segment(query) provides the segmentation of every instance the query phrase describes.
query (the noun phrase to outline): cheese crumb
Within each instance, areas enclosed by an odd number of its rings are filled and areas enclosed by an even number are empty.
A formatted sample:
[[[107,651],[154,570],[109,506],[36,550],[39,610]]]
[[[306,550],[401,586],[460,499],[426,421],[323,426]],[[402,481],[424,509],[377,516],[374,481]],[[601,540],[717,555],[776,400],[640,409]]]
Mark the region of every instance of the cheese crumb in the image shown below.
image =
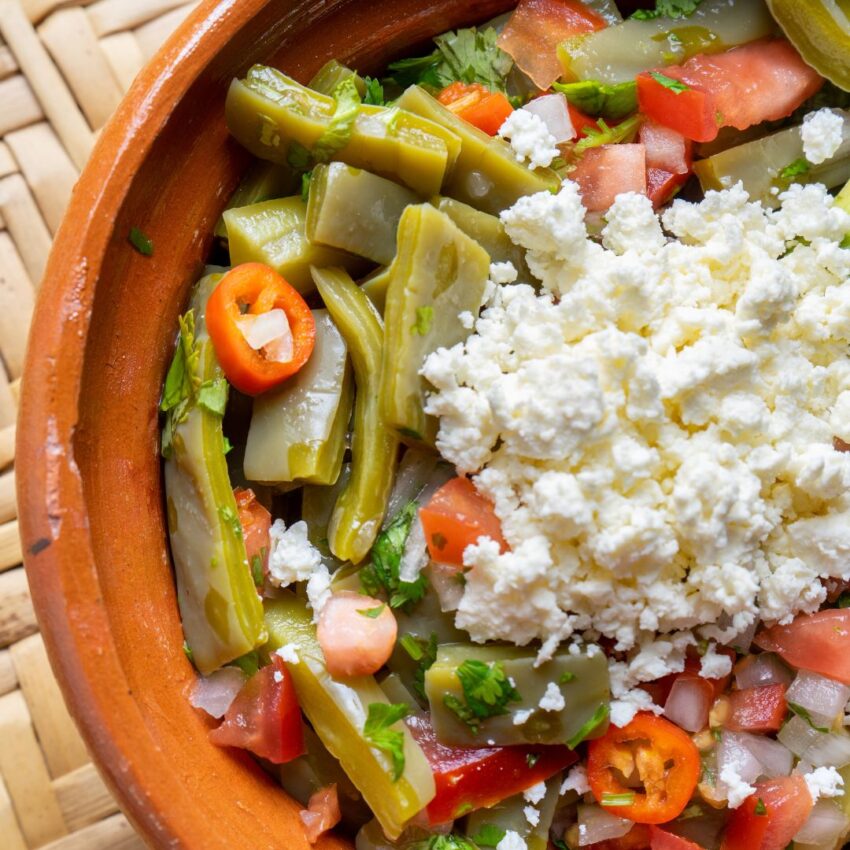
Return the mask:
[[[532,827],[536,827],[538,825],[540,818],[540,811],[533,806],[525,806],[523,810],[526,820]]]
[[[556,712],[563,711],[566,705],[565,699],[558,685],[553,682],[549,682],[545,692],[538,704],[540,709],[545,711]]]
[[[305,581],[308,600],[313,609],[315,622],[325,603],[330,596],[330,574],[327,566],[323,563],[320,552],[309,542],[307,523],[302,520],[295,523],[287,529],[283,520],[277,519],[270,528],[271,550],[269,554],[269,579],[272,584],[282,587],[298,582]]]
[[[730,809],[737,809],[750,796],[756,792],[756,788],[743,780],[738,773],[733,765],[727,765],[720,771],[719,778],[720,782],[725,789],[727,802]]]
[[[286,662],[289,664],[296,664],[300,663],[300,658],[298,654],[296,645],[292,643],[288,643],[277,650],[277,655],[281,657]]]
[[[844,120],[840,114],[828,108],[823,108],[805,115],[801,129],[805,158],[813,165],[820,164],[834,156],[843,141]]]
[[[818,767],[803,776],[814,803],[821,798],[831,798],[843,795],[844,779],[834,766]]]
[[[565,778],[560,789],[560,795],[564,795],[570,790],[575,791],[580,797],[590,792],[590,788],[585,767],[581,764],[578,764],[572,768]]]
[[[496,846],[496,850],[527,850],[527,845],[525,841],[516,831],[508,830]]]
[[[545,782],[541,781],[523,791],[523,796],[526,801],[534,805],[535,805],[542,801],[545,796],[547,791]]]
[[[700,666],[700,675],[705,678],[714,679],[720,679],[730,674],[732,670],[732,661],[730,657],[717,652],[717,645],[711,642],[701,659]]]
[[[534,113],[518,108],[510,114],[498,131],[500,137],[509,141],[518,162],[527,162],[531,168],[548,167],[559,154],[555,138],[549,130],[542,118]]]

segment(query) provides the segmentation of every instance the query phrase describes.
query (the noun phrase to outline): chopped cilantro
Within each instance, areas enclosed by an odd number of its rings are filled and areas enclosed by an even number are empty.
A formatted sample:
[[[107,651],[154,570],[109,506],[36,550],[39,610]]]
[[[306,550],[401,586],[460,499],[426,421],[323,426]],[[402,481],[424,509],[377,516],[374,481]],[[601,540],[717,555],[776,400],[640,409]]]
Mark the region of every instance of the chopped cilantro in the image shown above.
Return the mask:
[[[373,608],[363,609],[356,609],[358,614],[359,614],[370,619],[377,619],[386,608],[386,604],[382,604]]]
[[[569,671],[566,671],[560,675],[559,682],[561,684],[566,684],[572,681],[576,678],[575,674]]]
[[[304,203],[307,203],[309,199],[309,193],[312,176],[312,169],[303,173],[301,177],[301,198]]]
[[[571,749],[575,749],[581,742],[588,738],[591,734],[608,721],[609,713],[609,706],[606,704],[601,704],[589,719],[571,738],[566,741],[567,746]]]
[[[416,316],[415,321],[411,328],[411,333],[424,336],[429,332],[433,319],[434,311],[432,306],[421,306],[416,308]]]
[[[837,603],[837,608],[850,608],[850,592],[846,591],[839,596]]]
[[[441,532],[436,532],[432,534],[431,541],[437,549],[441,551],[444,549],[448,542],[447,538]]]
[[[570,103],[588,115],[599,116],[615,121],[635,112],[637,107],[636,82],[630,81],[610,85],[597,80],[586,80],[570,83],[553,83],[553,89],[564,94]]]
[[[635,792],[626,792],[617,794],[613,793],[602,793],[600,801],[601,805],[610,807],[627,806],[633,805],[635,801]]]
[[[230,453],[233,449],[233,445],[227,436],[223,434],[223,454],[226,455]]]
[[[179,335],[177,347],[166,377],[160,408],[161,412],[168,412],[191,398],[194,393],[196,381],[195,374],[198,364],[200,351],[194,340],[194,312],[190,310],[179,318]]]
[[[816,725],[809,712],[807,709],[800,705],[789,701],[787,704],[789,710],[801,718],[814,730],[825,733],[829,732],[829,728]]]
[[[554,847],[558,850],[570,850],[569,846],[568,846],[564,840],[560,839],[551,839],[550,837],[550,841]]]
[[[399,781],[404,771],[405,762],[404,749],[404,733],[391,727],[409,714],[409,706],[404,703],[395,704],[381,703],[371,703],[368,707],[368,715],[363,728],[364,737],[377,748],[389,754],[393,767],[393,782]]]
[[[499,662],[486,663],[476,659],[467,659],[457,668],[456,673],[461,685],[464,697],[462,701],[450,693],[444,696],[444,704],[476,734],[480,726],[479,721],[488,718],[508,714],[507,704],[511,702],[520,702],[522,698],[505,674],[503,665]]]
[[[364,79],[366,90],[363,100],[363,104],[383,106],[385,104],[383,86],[378,79],[367,76]]]
[[[754,814],[761,816],[765,816],[767,813],[767,809],[763,800],[760,796],[756,802],[754,809]]]
[[[318,162],[327,162],[340,150],[348,144],[360,106],[361,100],[353,77],[348,77],[339,83],[334,89],[335,109],[329,124],[314,145],[312,152],[313,158]]]
[[[130,230],[128,238],[133,247],[142,255],[148,257],[152,256],[154,250],[152,240],[140,229],[134,226]]]
[[[505,836],[506,831],[502,828],[493,824],[483,824],[476,835],[471,836],[471,841],[476,845],[480,847],[496,847]]]
[[[220,518],[229,525],[234,535],[240,538],[242,537],[242,526],[237,512],[229,505],[219,505],[218,510]]]
[[[634,12],[631,17],[640,20],[649,20],[661,17],[674,19],[687,18],[694,14],[702,0],[656,0],[655,9],[651,10],[640,9]]]
[[[408,634],[402,636],[399,642],[410,658],[419,663],[413,675],[413,687],[415,692],[423,701],[427,701],[427,696],[424,687],[424,679],[426,671],[431,667],[436,659],[437,651],[437,634],[432,632],[428,640],[421,637]]]
[[[721,729],[717,728],[713,728],[711,731],[713,739],[719,743],[722,739],[722,733]]]
[[[246,676],[250,677],[257,673],[259,669],[259,656],[258,651],[254,650],[231,661],[231,665],[239,668]]]
[[[422,598],[427,587],[425,575],[421,575],[413,582],[402,581],[399,576],[400,563],[411,527],[416,515],[417,505],[414,500],[401,509],[386,528],[379,534],[371,551],[371,563],[360,571],[361,586],[366,593],[374,596],[382,591],[388,596],[390,607],[407,609]]]
[[[661,85],[677,94],[690,90],[690,86],[682,82],[657,71],[650,71],[649,73],[652,78]]]
[[[526,761],[529,768],[533,768],[540,759],[540,753],[528,753],[526,756]]]
[[[223,416],[225,412],[227,402],[229,386],[227,381],[223,376],[216,379],[204,382],[199,388],[197,401],[198,405],[209,412],[219,416]]]
[[[639,115],[635,115],[613,126],[609,126],[603,118],[598,119],[596,128],[589,127],[585,129],[585,137],[578,141],[575,146],[575,152],[580,153],[589,148],[609,144],[614,144],[633,140],[642,119]]]
[[[780,180],[787,181],[791,181],[795,178],[806,174],[810,169],[810,164],[804,156],[793,161],[779,171],[778,176]]]
[[[266,549],[264,546],[258,554],[254,554],[251,559],[250,563],[252,576],[254,583],[257,588],[261,588],[264,583],[264,576],[263,563],[266,553]]]
[[[434,835],[424,843],[424,850],[475,850],[474,845],[465,837],[452,834],[446,835]]]
[[[185,655],[191,664],[194,665],[194,655],[192,649],[184,639],[183,646],[183,650]]]

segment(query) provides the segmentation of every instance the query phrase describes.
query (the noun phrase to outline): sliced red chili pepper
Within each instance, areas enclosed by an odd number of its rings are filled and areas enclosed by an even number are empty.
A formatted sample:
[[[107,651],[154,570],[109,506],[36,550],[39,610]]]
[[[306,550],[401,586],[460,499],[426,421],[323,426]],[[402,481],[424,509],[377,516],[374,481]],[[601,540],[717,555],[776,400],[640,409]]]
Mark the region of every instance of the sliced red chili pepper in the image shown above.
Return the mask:
[[[312,313],[301,295],[281,276],[271,268],[260,263],[246,263],[235,267],[225,274],[208,299],[205,315],[206,326],[218,360],[228,380],[235,388],[248,395],[257,395],[279,384],[298,371],[309,359],[315,343],[315,325]],[[276,308],[283,310],[289,323],[293,343],[291,360],[284,362],[270,360],[250,346],[237,322],[246,305],[252,315],[262,314]]]
[[[598,802],[604,806],[606,797],[634,794],[634,802],[627,806],[619,805],[609,810],[617,815],[639,823],[658,824],[672,820],[684,810],[696,787],[700,772],[700,758],[697,748],[685,732],[665,719],[646,713],[640,713],[624,728],[611,727],[604,736],[589,742],[587,769],[589,785]],[[643,785],[643,790],[628,787],[624,782],[635,776]]]

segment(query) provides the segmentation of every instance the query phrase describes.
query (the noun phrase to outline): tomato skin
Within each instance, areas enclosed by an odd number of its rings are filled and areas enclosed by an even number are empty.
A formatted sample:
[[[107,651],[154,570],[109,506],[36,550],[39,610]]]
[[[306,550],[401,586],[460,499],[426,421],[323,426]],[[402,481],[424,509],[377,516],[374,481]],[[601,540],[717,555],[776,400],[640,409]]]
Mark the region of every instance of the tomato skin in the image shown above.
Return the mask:
[[[764,650],[776,652],[792,667],[807,670],[850,685],[850,609],[827,609],[811,614],[798,616],[789,625],[777,625],[756,634],[755,644]]]
[[[626,834],[618,838],[603,841],[584,846],[581,850],[650,850],[650,828],[643,824],[635,824]]]
[[[478,492],[469,479],[458,477],[447,482],[434,494],[428,504],[420,509],[419,514],[423,527],[430,556],[434,561],[463,567],[463,553],[467,546],[475,544],[480,537],[489,537],[499,543],[501,550],[506,551],[508,547],[502,535],[501,524],[490,502]]]
[[[689,174],[683,174],[673,173],[660,169],[649,167],[647,171],[646,181],[647,185],[647,194],[655,209],[659,208],[669,202],[687,181]]]
[[[636,76],[638,100],[640,111],[658,123],[676,131],[688,139],[699,142],[708,142],[716,138],[719,130],[713,96],[693,88],[678,92],[671,90],[658,81],[647,71]],[[667,68],[662,71],[667,76]]]
[[[268,556],[270,549],[270,534],[271,516],[268,510],[258,502],[253,490],[238,487],[233,490],[235,498],[249,565],[252,565],[253,557],[259,557],[262,565],[264,576],[267,570]]]
[[[769,780],[755,784],[756,792],[745,800],[739,808],[731,812],[720,850],[784,850],[808,818],[813,807],[811,795],[802,776],[796,775]],[[755,812],[760,800],[766,812],[760,815]]]
[[[577,755],[565,746],[548,745],[534,746],[530,745],[482,748],[475,747],[465,748],[447,746],[438,742],[428,713],[407,717],[406,722],[413,736],[422,749],[433,771],[437,794],[425,810],[431,824],[445,823],[458,817],[458,813],[491,806],[548,778],[577,761]],[[527,758],[532,754],[539,756],[531,767]]]
[[[650,766],[664,769],[663,776],[644,776],[647,793],[636,792],[634,803],[628,806],[617,806],[614,812],[617,816],[645,824],[661,824],[674,819],[685,809],[696,787],[701,769],[699,752],[687,733],[665,719],[649,713],[640,713],[624,728],[610,727],[605,735],[588,743],[587,775],[592,792],[600,805],[604,794],[624,794],[634,790],[624,787],[612,770],[629,752],[629,742],[639,741],[638,748]],[[656,787],[663,783],[663,793]],[[635,759],[639,772],[641,764]]]
[[[702,850],[702,848],[696,843],[659,828],[654,825],[650,827],[650,844],[651,850]]]
[[[224,275],[209,297],[205,310],[205,323],[219,363],[228,381],[238,390],[248,395],[255,396],[279,384],[298,371],[309,359],[315,343],[315,322],[311,311],[302,297],[283,277],[266,265],[252,262],[236,266]],[[249,313],[256,315],[278,308],[283,310],[289,322],[293,343],[292,359],[287,362],[277,362],[266,359],[261,353],[252,349],[236,322],[243,304],[249,304]]]
[[[785,695],[786,688],[782,683],[733,691],[729,694],[730,704],[730,715],[725,725],[731,731],[759,733],[778,732],[782,725],[788,709]]]
[[[272,663],[260,669],[242,688],[226,713],[222,724],[210,732],[210,740],[217,745],[243,748],[275,764],[281,764],[293,760],[305,752],[301,713],[291,675],[282,659],[275,655]]]

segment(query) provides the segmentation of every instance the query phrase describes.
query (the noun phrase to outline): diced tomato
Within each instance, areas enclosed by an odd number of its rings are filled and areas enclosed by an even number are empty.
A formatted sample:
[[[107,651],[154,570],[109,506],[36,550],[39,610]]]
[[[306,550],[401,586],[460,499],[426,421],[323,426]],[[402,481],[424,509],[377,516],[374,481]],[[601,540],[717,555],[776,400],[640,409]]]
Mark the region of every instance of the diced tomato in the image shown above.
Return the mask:
[[[271,523],[271,516],[268,510],[258,502],[252,489],[235,488],[233,492],[235,497],[249,564],[253,566],[255,556],[259,559],[259,563],[265,576],[267,570],[268,556],[270,549],[270,538],[269,531]]]
[[[688,180],[689,174],[672,173],[656,168],[647,168],[646,180],[647,184],[647,195],[656,209],[668,203]]]
[[[784,118],[821,88],[824,79],[805,63],[792,45],[784,39],[769,39],[748,43],[722,53],[694,56],[681,66],[669,66],[656,72],[687,85],[689,89],[677,93],[659,82],[650,72],[638,75],[638,94],[641,110],[660,123],[677,130],[695,141],[709,141],[715,138],[719,126],[731,126],[741,130],[762,122]]]
[[[638,74],[636,79],[639,109],[651,119],[672,129],[689,139],[701,142],[712,141],[717,135],[719,127],[713,97],[709,94],[690,87],[680,92],[667,87],[649,72]],[[662,73],[666,75],[669,69],[664,68]]]
[[[220,726],[210,732],[210,740],[220,746],[231,746],[246,749],[258,756],[276,764],[288,762],[305,753],[301,713],[291,675],[282,659],[275,655],[272,663],[259,670],[242,688],[229,708]]]
[[[553,745],[470,748],[451,747],[438,743],[428,713],[406,718],[408,727],[427,758],[434,775],[436,795],[428,805],[426,811],[430,824],[438,824],[448,822],[466,812],[484,807],[489,807],[546,779],[577,761],[577,755],[566,747]]]
[[[299,816],[304,826],[307,839],[313,845],[320,836],[331,829],[341,821],[341,815],[336,784],[332,784],[315,792],[309,799],[307,808],[299,812]]]
[[[634,803],[618,807],[612,813],[639,823],[652,824],[666,823],[681,814],[695,790],[701,769],[699,752],[688,734],[667,720],[648,713],[640,713],[627,725],[621,728],[611,726],[605,735],[588,743],[587,773],[589,785],[598,802],[603,803],[604,796],[634,793]],[[635,770],[643,785],[643,790],[636,791],[622,784],[622,774],[630,775]]]
[[[850,609],[826,609],[813,614],[797,616],[789,625],[777,625],[758,633],[754,642],[764,650],[776,652],[791,666],[820,674],[850,685]]]
[[[568,109],[571,121],[576,133],[576,138],[583,138],[587,136],[588,129],[593,130],[599,130],[598,120],[587,115],[568,102]]]
[[[609,208],[619,194],[630,192],[646,194],[646,169],[645,150],[643,145],[635,143],[604,145],[587,149],[578,163],[576,169],[568,176],[579,184],[583,203],[589,212],[604,212]]]
[[[643,824],[634,824],[627,834],[614,839],[610,839],[584,846],[582,850],[650,850],[650,828]]]
[[[808,818],[813,807],[812,797],[802,776],[796,775],[768,780],[756,784],[756,792],[745,800],[743,804],[731,813],[720,850],[784,850]]]
[[[507,549],[501,530],[501,525],[491,503],[478,492],[470,480],[460,477],[449,481],[436,492],[427,505],[420,509],[419,514],[423,527],[430,556],[436,562],[463,566],[463,553],[466,547],[475,543],[482,537],[489,537],[499,543],[503,552]]]
[[[702,850],[701,846],[691,841],[662,829],[654,825],[650,827],[650,844],[651,850]]]
[[[502,92],[492,92],[482,85],[454,82],[441,91],[438,98],[441,103],[464,120],[492,136],[496,135],[504,122],[514,110],[508,99]]]
[[[512,57],[517,65],[542,90],[547,90],[563,73],[557,55],[558,44],[574,36],[588,33],[603,28],[607,25],[604,19],[580,0],[520,0],[519,4],[497,40],[498,46]]]
[[[730,715],[725,725],[728,729],[739,732],[743,731],[755,733],[768,732],[776,732],[781,728],[787,709],[785,694],[786,688],[781,683],[733,691],[729,694],[730,702]]]

